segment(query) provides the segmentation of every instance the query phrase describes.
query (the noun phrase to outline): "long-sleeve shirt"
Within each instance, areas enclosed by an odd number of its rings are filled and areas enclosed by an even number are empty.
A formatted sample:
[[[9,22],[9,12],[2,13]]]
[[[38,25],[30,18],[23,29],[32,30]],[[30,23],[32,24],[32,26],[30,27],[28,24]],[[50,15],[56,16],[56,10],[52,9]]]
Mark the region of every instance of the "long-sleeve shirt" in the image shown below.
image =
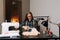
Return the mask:
[[[23,22],[22,21],[22,26],[29,26],[30,28],[35,27],[39,32],[40,29],[38,25],[38,22],[35,20],[30,20],[32,21],[26,20]]]

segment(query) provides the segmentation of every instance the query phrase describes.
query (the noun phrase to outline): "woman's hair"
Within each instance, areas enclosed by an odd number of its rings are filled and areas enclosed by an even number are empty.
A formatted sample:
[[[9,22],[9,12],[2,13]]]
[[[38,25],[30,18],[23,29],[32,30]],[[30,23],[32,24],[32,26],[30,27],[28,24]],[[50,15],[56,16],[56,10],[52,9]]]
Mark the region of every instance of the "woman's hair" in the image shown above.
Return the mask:
[[[31,21],[32,19],[33,21],[33,17],[32,12],[28,12],[25,17],[25,20],[29,20],[28,19],[27,15],[30,14],[31,14],[31,19],[32,17]]]

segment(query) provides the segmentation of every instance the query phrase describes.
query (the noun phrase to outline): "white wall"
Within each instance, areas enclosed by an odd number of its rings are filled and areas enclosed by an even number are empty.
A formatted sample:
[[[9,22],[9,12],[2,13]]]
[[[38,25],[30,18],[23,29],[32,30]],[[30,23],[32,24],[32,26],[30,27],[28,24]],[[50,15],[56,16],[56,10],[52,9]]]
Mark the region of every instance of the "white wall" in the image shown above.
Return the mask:
[[[60,0],[30,0],[30,10],[33,14],[35,16],[50,16],[52,22],[56,23],[60,23]],[[56,35],[59,36],[59,28],[56,26],[58,25],[50,24],[51,31]]]

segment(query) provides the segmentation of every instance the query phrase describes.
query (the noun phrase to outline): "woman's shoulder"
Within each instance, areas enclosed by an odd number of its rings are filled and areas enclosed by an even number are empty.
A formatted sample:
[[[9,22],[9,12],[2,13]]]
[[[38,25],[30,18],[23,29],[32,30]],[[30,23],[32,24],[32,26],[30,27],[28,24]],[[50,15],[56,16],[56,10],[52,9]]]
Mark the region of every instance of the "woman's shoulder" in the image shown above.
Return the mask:
[[[24,22],[23,20],[21,24],[25,24],[27,20],[24,20]]]
[[[22,22],[27,22],[29,20],[25,20]]]

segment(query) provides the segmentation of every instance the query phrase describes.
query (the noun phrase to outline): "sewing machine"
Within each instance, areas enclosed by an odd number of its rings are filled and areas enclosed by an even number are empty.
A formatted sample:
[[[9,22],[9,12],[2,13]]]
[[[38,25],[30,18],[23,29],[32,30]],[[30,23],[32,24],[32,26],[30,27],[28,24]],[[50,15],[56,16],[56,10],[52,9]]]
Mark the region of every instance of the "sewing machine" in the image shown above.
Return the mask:
[[[14,26],[14,28],[19,28],[19,23],[15,22],[17,23],[6,22],[4,22],[0,25],[2,26],[2,31],[0,35],[0,37],[5,37],[3,36],[7,37],[5,36],[11,36],[9,37],[14,36],[19,36],[19,30],[10,30],[8,29],[12,26]]]

